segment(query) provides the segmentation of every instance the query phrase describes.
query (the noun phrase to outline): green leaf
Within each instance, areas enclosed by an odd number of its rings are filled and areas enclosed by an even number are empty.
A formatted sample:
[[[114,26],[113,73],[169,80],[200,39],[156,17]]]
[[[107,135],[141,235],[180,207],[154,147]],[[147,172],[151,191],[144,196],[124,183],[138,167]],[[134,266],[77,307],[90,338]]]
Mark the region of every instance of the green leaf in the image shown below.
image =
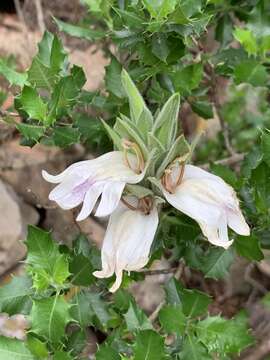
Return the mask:
[[[31,300],[30,296],[33,295],[32,282],[30,278],[26,276],[22,276],[18,277],[13,277],[10,283],[5,285],[0,288],[0,312],[4,312],[10,315],[18,314],[19,313],[24,314],[28,313],[28,310],[31,306]]]
[[[91,250],[87,238],[86,240],[83,236],[79,236],[74,243],[73,248],[73,252],[69,261],[69,269],[71,273],[71,282],[75,285],[84,286],[88,286],[93,283],[95,278],[92,274],[94,270],[90,260],[90,254]]]
[[[31,331],[38,335],[43,337],[53,343],[57,344],[65,334],[65,327],[72,319],[69,312],[71,305],[66,302],[63,296],[56,296],[51,297],[33,301],[33,305],[32,310],[30,315],[31,325],[32,323]]]
[[[240,28],[236,28],[233,34],[236,40],[240,42],[249,55],[256,55],[258,50],[257,42],[255,37],[251,30],[244,29]]]
[[[157,171],[156,176],[158,178],[160,178],[163,174],[168,165],[174,161],[177,157],[178,158],[180,163],[182,161],[184,162],[187,158],[190,153],[191,149],[189,144],[186,141],[183,135],[181,135],[176,139],[174,143],[169,150],[166,156],[159,167]]]
[[[221,354],[223,357],[225,353],[226,354],[238,354],[245,348],[253,343],[253,339],[248,332],[246,322],[242,318],[236,319],[227,320],[218,316],[212,316],[214,317],[209,317],[199,322],[197,326],[197,334],[201,342],[207,347],[209,352]]]
[[[260,246],[260,243],[257,237],[253,235],[246,237],[248,236],[240,236],[238,235],[235,240],[234,243],[235,248],[238,254],[250,260],[261,261],[264,257],[264,256]]]
[[[171,13],[173,12],[177,3],[177,0],[150,0],[143,0],[143,3],[146,8],[149,12],[152,18],[162,19],[166,17]]]
[[[54,353],[53,360],[72,360],[75,358],[71,357],[71,355],[69,353],[62,351],[57,351]]]
[[[87,28],[82,27],[77,25],[73,25],[62,21],[54,17],[53,18],[57,25],[60,31],[62,31],[72,36],[85,39],[91,41],[97,40],[102,38],[105,37],[105,33],[101,31],[94,30]]]
[[[192,64],[185,67],[177,71],[173,74],[171,78],[173,83],[176,90],[177,91],[183,92],[183,94],[189,94],[190,92],[198,87],[202,79],[203,73],[203,68],[201,63],[196,63],[198,64]]]
[[[0,336],[0,357],[4,360],[35,360],[34,356],[33,356],[27,348],[25,342],[15,339]]]
[[[99,327],[105,327],[110,319],[111,318],[107,308],[106,304],[98,293],[90,292],[82,292],[74,296],[73,301],[73,306],[71,310],[71,314],[74,319],[78,321],[82,328],[86,326],[92,325],[96,325]]]
[[[38,289],[46,289],[50,285],[57,286],[62,285],[70,274],[68,268],[68,263],[66,255],[60,253],[57,245],[52,239],[50,234],[34,226],[28,226],[28,234],[26,244],[28,251],[26,262],[28,265],[28,270],[33,276],[33,285]]]
[[[250,182],[252,186],[251,192],[256,206],[258,210],[264,213],[268,216],[269,215],[270,199],[270,184],[269,180],[270,176],[270,169],[268,165],[263,162],[253,170],[252,173],[251,177]]]
[[[58,126],[60,127],[55,127],[53,130],[52,138],[55,145],[64,148],[70,146],[74,144],[79,143],[80,138],[80,134],[79,129],[66,126]]]
[[[86,80],[85,75],[81,67],[74,66],[71,70],[71,75],[61,78],[59,82],[55,86],[52,93],[51,100],[49,104],[48,122],[51,126],[59,118],[64,116],[68,114],[68,110],[72,108],[76,103],[78,97],[80,93],[81,89],[84,84]]]
[[[254,60],[246,60],[248,61],[244,61],[235,67],[234,74],[234,76],[236,84],[247,83],[248,83],[254,86],[266,86],[268,77],[268,75],[265,67],[259,63]]]
[[[129,306],[128,310],[124,315],[125,320],[127,325],[127,329],[132,332],[139,329],[140,330],[152,329],[153,328],[151,323],[146,315],[143,311],[143,310],[138,307],[134,299],[132,299],[129,304]]]
[[[20,123],[16,125],[16,127],[21,134],[28,140],[33,140],[34,142],[38,142],[39,140],[44,134],[46,130],[46,127],[44,126],[32,125],[30,124]]]
[[[138,333],[136,337],[135,347],[134,352],[134,360],[157,360],[157,359],[161,360],[166,359],[165,353],[164,350],[164,340],[159,334],[152,330],[143,330]]]
[[[210,170],[216,175],[220,177],[227,183],[231,185],[232,187],[237,189],[239,186],[238,182],[238,178],[235,173],[235,172],[230,169],[229,167],[219,164],[211,164]]]
[[[16,85],[22,87],[25,85],[27,78],[27,74],[25,73],[20,73],[14,70],[9,66],[1,59],[0,60],[0,74],[4,76],[9,82],[12,85]]]
[[[159,320],[161,324],[163,329],[168,333],[172,333],[174,332],[180,335],[183,335],[186,325],[186,318],[182,310],[182,306],[180,305],[165,305],[161,310],[159,314]]]
[[[105,79],[106,89],[116,96],[120,98],[126,97],[125,96],[125,92],[120,82],[121,78],[122,66],[114,56],[111,56],[111,61],[109,65],[104,69],[106,70]]]
[[[192,102],[191,107],[194,112],[205,119],[211,119],[214,117],[213,110],[213,105],[206,101],[195,101],[197,102]]]
[[[28,334],[27,339],[27,346],[33,355],[38,359],[48,359],[49,353],[47,348],[46,343],[45,343],[41,341],[36,337],[30,334]]]
[[[171,146],[175,139],[176,134],[178,125],[178,116],[180,101],[180,94],[176,93],[170,97],[161,110],[156,119],[153,128],[153,133],[159,140],[166,149],[170,149]]]
[[[24,86],[24,87],[20,96],[19,99],[20,102],[23,110],[27,113],[30,118],[41,121],[41,122],[46,123],[47,113],[47,103],[46,105],[38,94],[36,90],[28,86]]]
[[[261,139],[261,147],[263,155],[263,159],[267,164],[270,168],[270,131],[268,130],[267,130],[262,134]]]
[[[111,347],[105,344],[105,345],[102,344],[99,348],[96,354],[96,360],[121,360],[121,358],[117,351]]]
[[[234,257],[234,253],[232,249],[224,250],[226,249],[218,248],[211,248],[207,254],[205,254],[201,268],[206,278],[207,277],[213,278],[215,279],[219,279],[223,278],[228,275],[228,272],[229,268],[233,261]]]
[[[186,338],[184,339],[181,352],[180,355],[181,360],[212,360],[213,358],[212,356],[208,355],[208,353],[205,347],[198,340],[195,336],[188,334]]]
[[[139,92],[134,83],[125,69],[123,69],[121,75],[121,77],[122,85],[124,89],[129,100],[130,109],[131,115],[132,120],[137,124],[143,110],[147,111],[148,110],[142,97]]]
[[[182,286],[179,281],[178,282],[175,278],[171,278],[165,285],[166,296],[167,300],[168,303],[173,305],[176,304],[182,304],[182,298],[181,296]]]
[[[194,290],[184,289],[180,292],[182,292],[182,298],[183,312],[186,316],[190,318],[192,317],[196,317],[203,314],[207,312],[208,306],[211,302],[211,298],[206,294],[197,290]]]
[[[162,33],[156,33],[158,34],[154,34],[152,38],[152,53],[159,59],[164,62],[166,62],[166,60],[170,52],[169,45],[167,42],[167,37]]]

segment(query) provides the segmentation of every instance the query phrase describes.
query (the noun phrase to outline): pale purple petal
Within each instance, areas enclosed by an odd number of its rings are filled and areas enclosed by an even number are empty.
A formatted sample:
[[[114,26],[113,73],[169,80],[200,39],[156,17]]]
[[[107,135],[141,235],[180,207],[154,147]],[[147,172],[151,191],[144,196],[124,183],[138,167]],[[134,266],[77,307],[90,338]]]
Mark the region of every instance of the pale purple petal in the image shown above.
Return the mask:
[[[110,215],[116,208],[117,207],[122,195],[125,186],[125,182],[107,182],[104,187],[103,189],[102,196],[100,203],[95,214],[95,216],[102,217]]]
[[[92,185],[87,191],[83,201],[83,205],[80,212],[77,217],[76,219],[77,221],[81,221],[87,218],[91,213],[97,201],[103,190],[104,184],[105,183],[99,183]]]

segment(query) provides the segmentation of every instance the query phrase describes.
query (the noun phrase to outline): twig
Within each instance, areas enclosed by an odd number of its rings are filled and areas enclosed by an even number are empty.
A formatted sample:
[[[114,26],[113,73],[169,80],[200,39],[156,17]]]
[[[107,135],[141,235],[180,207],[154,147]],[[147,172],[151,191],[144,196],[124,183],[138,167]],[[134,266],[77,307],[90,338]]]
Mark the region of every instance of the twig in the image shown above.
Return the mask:
[[[255,279],[251,276],[251,272],[252,272],[255,266],[254,263],[250,263],[247,267],[245,271],[244,277],[245,281],[255,288],[255,289],[263,294],[265,294],[268,292],[266,288],[262,285]]]
[[[46,26],[45,24],[43,11],[42,7],[41,0],[34,0],[35,5],[36,9],[37,16],[37,20],[40,31],[42,33],[46,30]]]
[[[265,358],[266,356],[266,355],[270,354],[270,339],[266,339],[248,355],[242,358],[244,360],[261,360]]]
[[[214,164],[221,165],[233,165],[244,160],[245,154],[246,153],[235,153],[235,154],[227,158],[221,159],[213,162]],[[207,163],[200,166],[200,167],[204,169],[209,169],[210,165],[211,164]]]
[[[5,110],[0,109],[0,117],[11,116],[16,117],[20,117],[20,115],[18,113],[12,112]]]
[[[31,51],[30,51],[32,48],[32,44],[30,40],[28,28],[24,15],[21,5],[20,0],[14,0],[15,9],[22,26],[24,35],[26,40],[27,44],[23,44],[25,48],[28,58],[30,59],[32,58]]]
[[[164,274],[168,274],[173,273],[178,269],[174,267],[174,268],[163,269],[149,270],[145,270],[139,271],[142,273],[148,276]]]

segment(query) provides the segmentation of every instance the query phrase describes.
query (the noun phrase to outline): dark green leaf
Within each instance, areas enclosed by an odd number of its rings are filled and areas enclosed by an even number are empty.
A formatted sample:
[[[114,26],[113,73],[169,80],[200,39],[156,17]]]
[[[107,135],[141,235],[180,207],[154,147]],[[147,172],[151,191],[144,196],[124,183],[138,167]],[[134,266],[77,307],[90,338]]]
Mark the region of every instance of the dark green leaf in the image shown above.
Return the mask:
[[[79,142],[80,136],[79,130],[76,128],[66,127],[60,126],[54,128],[52,138],[54,142],[55,145],[64,148],[70,146]]]
[[[185,94],[187,94],[198,87],[201,81],[203,73],[203,69],[202,64],[198,63],[196,64],[189,65],[175,72],[172,76],[172,81],[177,92],[178,91],[182,92]]]
[[[215,278],[213,279],[218,279],[226,277],[228,275],[228,271],[233,261],[234,257],[234,253],[232,249],[225,250],[221,248],[211,248],[208,253],[204,255],[203,262],[201,269],[206,277]]]
[[[211,301],[210,297],[206,294],[197,290],[194,290],[184,289],[181,291],[182,303],[183,309],[182,310],[184,314],[188,317],[196,317],[203,314],[207,312],[208,306],[211,302]]]
[[[136,337],[135,347],[134,354],[134,360],[158,360],[156,359],[162,360],[166,359],[166,357],[164,351],[164,340],[159,334],[152,330],[143,330],[138,333]]]
[[[122,66],[114,56],[111,56],[111,61],[109,65],[106,68],[105,82],[107,90],[109,91],[116,96],[120,98],[121,98],[125,97],[125,93],[123,88],[121,84],[121,78]]]
[[[138,307],[134,299],[132,299],[129,304],[129,306],[128,310],[124,315],[126,322],[128,331],[129,330],[130,331],[139,330],[137,329],[143,330],[148,329],[152,329],[152,325],[146,315],[143,311],[143,310]]]
[[[30,118],[41,121],[41,122],[46,123],[47,113],[47,103],[46,105],[38,94],[36,90],[28,86],[24,86],[20,97],[19,98],[22,108],[28,115]]]
[[[4,76],[9,82],[12,85],[17,85],[21,87],[23,87],[26,82],[27,78],[27,74],[25,73],[20,73],[14,70],[9,66],[1,59],[0,60],[0,74]]]
[[[38,335],[43,337],[53,343],[57,344],[65,334],[65,327],[72,319],[69,312],[71,305],[66,302],[63,296],[53,296],[53,297],[41,299],[42,300],[34,300],[32,310],[30,316],[32,326],[31,327],[31,331]]]
[[[62,21],[58,19],[54,18],[55,21],[60,31],[62,31],[72,36],[82,38],[91,41],[103,38],[106,34],[103,32],[94,30],[75,25],[70,24]]]
[[[162,61],[165,62],[170,52],[170,51],[167,41],[167,36],[166,38],[165,34],[159,33],[158,34],[154,34],[152,38],[152,51],[155,56]]]
[[[15,339],[9,338],[2,336],[0,336],[0,357],[4,360],[35,360],[34,356],[32,355],[26,346],[25,342]]]
[[[268,77],[268,75],[265,67],[259,63],[254,60],[248,60],[244,62],[243,62],[236,66],[234,73],[235,80],[236,84],[247,83],[248,83],[254,86],[266,86]]]
[[[263,155],[263,159],[267,164],[270,168],[270,132],[268,131],[267,131],[263,133],[261,139],[261,147]]]
[[[161,310],[159,314],[159,320],[162,326],[163,330],[167,332],[168,333],[172,333],[174,332],[180,335],[183,335],[186,325],[186,318],[182,310],[182,305],[178,305],[174,304],[176,305],[170,305],[164,306]]]
[[[191,104],[192,110],[200,116],[206,119],[210,119],[214,117],[212,104],[206,101],[196,101],[198,102],[194,102]]]
[[[234,240],[234,245],[238,254],[250,260],[261,261],[264,257],[264,256],[262,252],[258,238],[256,236],[252,235],[253,236],[237,236],[235,242]]]
[[[94,270],[92,265],[89,259],[82,254],[74,254],[71,259],[70,261],[69,268],[69,272],[70,270],[72,276],[71,278],[71,282],[75,285],[83,286],[87,286],[91,285],[94,281],[95,279],[92,274],[93,270]]]
[[[46,127],[42,126],[32,125],[30,124],[20,123],[16,125],[16,127],[24,137],[28,140],[33,140],[34,142],[38,142],[38,141],[44,134],[46,130]]]
[[[121,358],[117,351],[111,347],[107,345],[101,345],[98,350],[96,354],[96,360],[121,360]]]
[[[5,285],[0,288],[0,312],[4,312],[10,315],[18,314],[19,313],[24,314],[28,313],[28,311],[31,306],[31,300],[30,296],[33,295],[32,282],[30,278],[26,276],[19,277],[13,277],[10,283]]]
[[[184,340],[182,347],[182,352],[181,350],[180,356],[181,360],[211,360],[214,358],[210,355],[208,355],[208,353],[205,347],[198,341],[197,337],[188,334]]]
[[[27,339],[27,346],[33,355],[38,359],[48,359],[49,353],[46,344],[38,339],[38,338],[30,334],[28,334]]]

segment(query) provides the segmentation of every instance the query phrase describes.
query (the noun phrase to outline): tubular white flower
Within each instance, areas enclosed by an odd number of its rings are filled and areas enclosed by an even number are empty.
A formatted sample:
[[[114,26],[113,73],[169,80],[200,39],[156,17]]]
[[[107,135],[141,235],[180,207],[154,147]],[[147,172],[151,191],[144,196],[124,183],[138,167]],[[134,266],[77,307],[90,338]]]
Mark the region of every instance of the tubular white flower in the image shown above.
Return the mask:
[[[102,195],[100,203],[95,214],[97,216],[106,216],[112,213],[117,206],[119,202],[126,183],[133,184],[140,182],[143,178],[145,172],[138,174],[134,171],[125,163],[124,154],[119,151],[112,151],[92,160],[81,161],[73,164],[61,173],[55,176],[49,174],[43,169],[42,174],[43,178],[49,182],[59,184],[49,193],[49,199],[56,202],[62,209],[71,209],[83,203],[81,210],[77,218],[77,222],[83,220],[89,216],[93,209],[100,195]],[[129,163],[134,165],[135,169],[136,156],[129,154]]]
[[[106,232],[102,248],[102,270],[92,273],[99,278],[107,278],[116,273],[116,281],[110,289],[111,292],[114,292],[121,286],[123,270],[132,271],[139,270],[147,264],[150,250],[158,224],[158,212],[156,207],[154,206],[149,214],[147,215],[137,210],[132,210],[120,203],[117,208],[110,217],[109,223]]]
[[[200,226],[203,233],[212,244],[227,248],[233,243],[229,240],[227,226],[234,230],[238,234],[246,236],[250,235],[250,229],[241,212],[236,194],[232,187],[227,184],[219,177],[197,167],[192,165],[185,165],[183,176],[179,185],[175,188],[172,194],[163,186],[163,193],[167,201],[174,207],[197,221]],[[177,183],[177,176],[180,170],[179,167],[174,167],[170,175],[173,183]]]

